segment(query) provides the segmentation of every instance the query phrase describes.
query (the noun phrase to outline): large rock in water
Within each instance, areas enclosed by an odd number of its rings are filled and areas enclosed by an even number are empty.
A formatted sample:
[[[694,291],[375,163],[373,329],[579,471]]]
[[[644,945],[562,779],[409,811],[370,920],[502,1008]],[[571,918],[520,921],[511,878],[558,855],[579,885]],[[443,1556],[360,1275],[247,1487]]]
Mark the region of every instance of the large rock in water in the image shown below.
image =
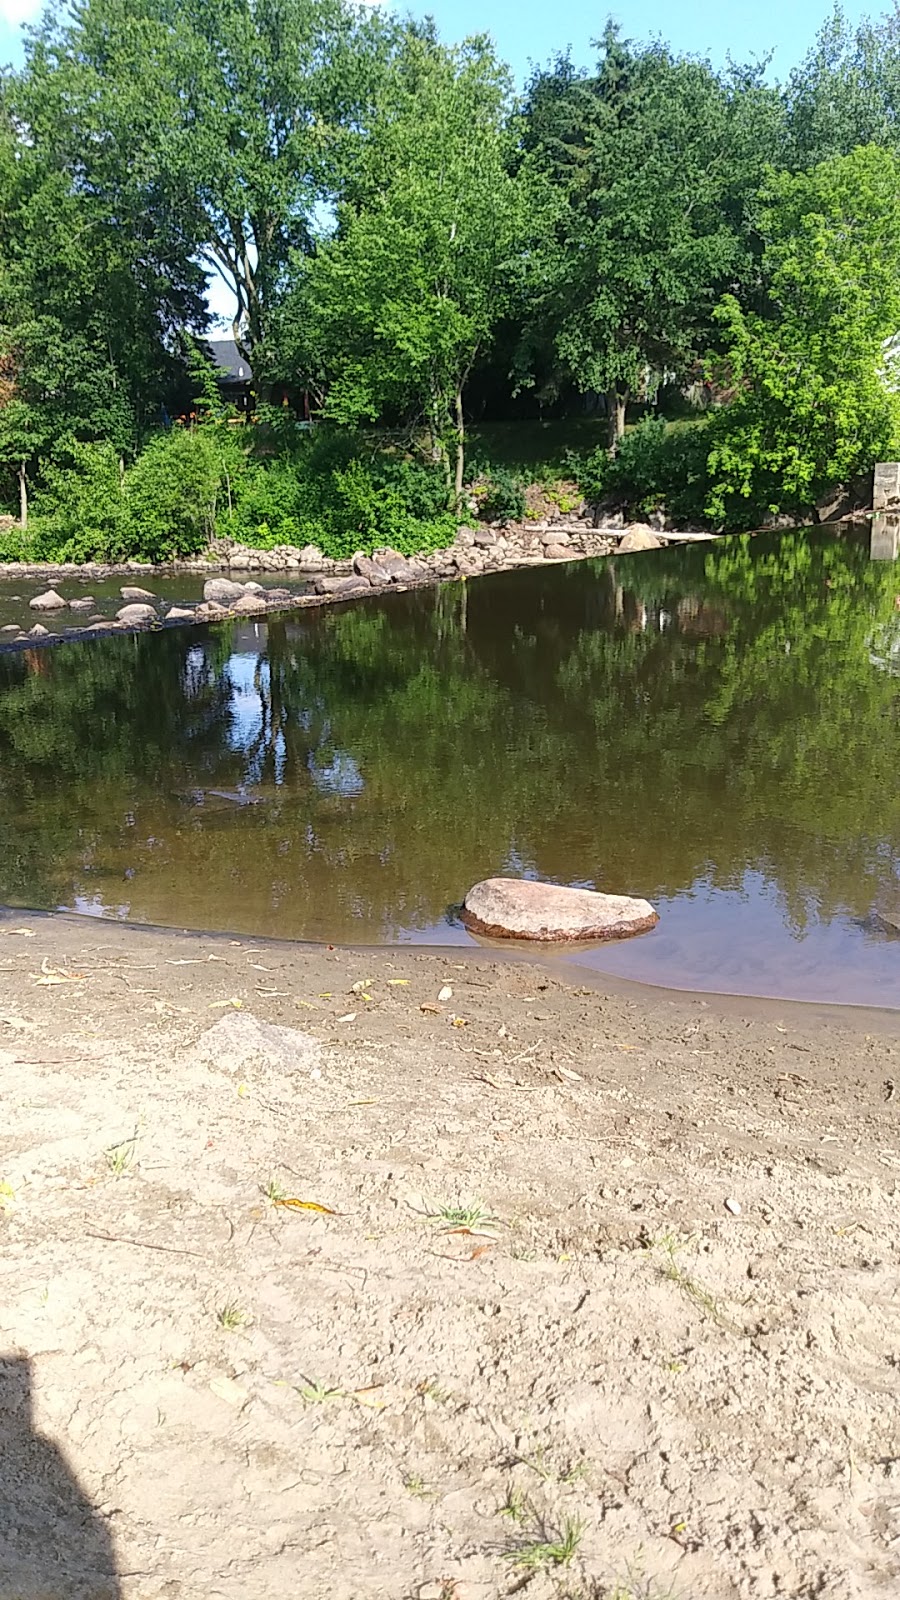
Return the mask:
[[[124,606],[116,614],[116,620],[130,627],[142,627],[158,622],[157,611],[153,605],[137,603],[133,603]]]
[[[662,542],[652,529],[641,525],[634,525],[627,530],[618,545],[618,553],[622,554],[662,548]]]
[[[658,914],[646,900],[591,891],[526,880],[491,878],[476,885],[466,894],[462,919],[471,931],[489,936],[548,942],[580,940],[607,940],[631,937],[651,930],[659,920]]]
[[[215,578],[206,581],[203,592],[205,601],[220,605],[229,606],[241,598],[246,591],[243,585],[224,578]]]
[[[32,610],[48,612],[67,608],[67,602],[56,591],[51,589],[31,599],[28,604]]]

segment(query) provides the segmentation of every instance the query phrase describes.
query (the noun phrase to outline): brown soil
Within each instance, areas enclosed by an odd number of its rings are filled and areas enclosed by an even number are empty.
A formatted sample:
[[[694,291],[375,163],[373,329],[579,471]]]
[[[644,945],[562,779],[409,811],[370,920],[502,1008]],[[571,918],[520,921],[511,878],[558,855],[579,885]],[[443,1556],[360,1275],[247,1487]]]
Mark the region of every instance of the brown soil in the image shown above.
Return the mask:
[[[12,913],[0,916],[0,1080],[4,1118],[0,1176],[0,1453],[7,1510],[0,1548],[0,1600],[309,1600],[671,1597],[888,1597],[900,1587],[900,1245],[900,1018],[726,1009],[696,999],[573,988],[539,965],[446,953],[320,951]]]

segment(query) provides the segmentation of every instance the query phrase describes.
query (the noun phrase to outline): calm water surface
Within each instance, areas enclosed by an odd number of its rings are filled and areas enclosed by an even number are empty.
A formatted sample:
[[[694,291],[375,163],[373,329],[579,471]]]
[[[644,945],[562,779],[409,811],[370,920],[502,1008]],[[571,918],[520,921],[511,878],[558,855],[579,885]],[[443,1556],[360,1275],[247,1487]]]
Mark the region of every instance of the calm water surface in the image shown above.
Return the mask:
[[[661,910],[660,928],[642,939],[579,954],[579,959],[627,977],[714,990],[900,1006],[900,565],[871,561],[862,537],[818,532],[766,537],[502,575],[332,610],[0,655],[0,902],[242,933],[355,942],[470,942],[452,912],[470,884],[489,874],[528,875],[648,896]]]

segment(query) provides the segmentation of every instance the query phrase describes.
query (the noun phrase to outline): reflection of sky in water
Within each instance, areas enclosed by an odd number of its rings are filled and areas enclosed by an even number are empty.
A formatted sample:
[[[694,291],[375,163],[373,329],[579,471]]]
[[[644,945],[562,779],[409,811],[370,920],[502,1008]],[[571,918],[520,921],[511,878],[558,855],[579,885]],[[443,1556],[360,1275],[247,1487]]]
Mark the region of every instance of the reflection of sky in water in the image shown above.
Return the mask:
[[[900,613],[896,618],[873,634],[870,643],[870,662],[880,670],[896,675],[900,675]]]
[[[355,759],[346,752],[336,751],[329,762],[325,762],[311,755],[308,762],[308,767],[313,783],[320,792],[348,797],[360,794],[364,789],[365,783]]]
[[[57,911],[74,913],[98,918],[107,917],[115,917],[120,920],[125,920],[129,917],[131,908],[127,903],[113,906],[104,901],[99,893],[89,896],[74,894],[70,904],[61,904],[56,907]]]
[[[229,713],[228,743],[230,748],[248,753],[259,739],[263,726],[263,705],[256,683],[257,671],[268,679],[268,665],[256,656],[237,654],[230,657],[226,671],[231,690]]]
[[[261,738],[265,721],[264,704],[259,689],[267,690],[269,682],[269,664],[254,654],[241,653],[230,656],[226,670],[231,693],[229,705],[228,746],[249,758],[243,781],[250,786],[259,779],[261,762],[266,753]],[[363,792],[365,781],[353,756],[340,749],[321,754],[313,753],[308,758],[307,767],[313,784],[320,793],[351,798]],[[275,782],[283,783],[286,755],[284,735],[278,732],[269,748],[275,755]],[[291,708],[291,713],[306,730],[310,724],[310,716],[307,710]],[[327,723],[322,733],[329,738]]]

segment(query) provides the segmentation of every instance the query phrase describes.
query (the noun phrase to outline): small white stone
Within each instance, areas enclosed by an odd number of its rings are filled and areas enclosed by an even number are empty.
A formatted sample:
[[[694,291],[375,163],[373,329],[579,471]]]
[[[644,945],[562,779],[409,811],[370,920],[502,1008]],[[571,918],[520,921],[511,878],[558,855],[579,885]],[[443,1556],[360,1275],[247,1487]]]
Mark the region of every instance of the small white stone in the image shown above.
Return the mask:
[[[741,1214],[741,1205],[736,1199],[729,1197],[724,1202],[726,1209],[733,1215],[737,1216]]]

